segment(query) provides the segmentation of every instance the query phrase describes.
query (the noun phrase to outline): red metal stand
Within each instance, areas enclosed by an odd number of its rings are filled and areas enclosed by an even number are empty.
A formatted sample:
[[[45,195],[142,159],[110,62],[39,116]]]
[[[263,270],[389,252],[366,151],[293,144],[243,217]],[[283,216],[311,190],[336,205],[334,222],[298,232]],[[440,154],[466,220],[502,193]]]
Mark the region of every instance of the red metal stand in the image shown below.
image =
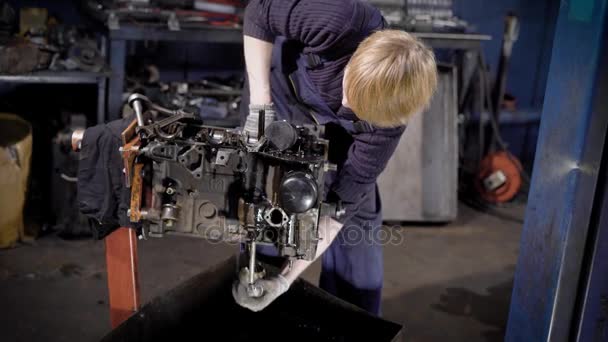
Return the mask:
[[[139,309],[140,301],[138,273],[137,242],[137,238],[134,230],[132,229],[121,227],[105,238],[107,273],[109,294],[110,316],[112,328],[117,327]]]

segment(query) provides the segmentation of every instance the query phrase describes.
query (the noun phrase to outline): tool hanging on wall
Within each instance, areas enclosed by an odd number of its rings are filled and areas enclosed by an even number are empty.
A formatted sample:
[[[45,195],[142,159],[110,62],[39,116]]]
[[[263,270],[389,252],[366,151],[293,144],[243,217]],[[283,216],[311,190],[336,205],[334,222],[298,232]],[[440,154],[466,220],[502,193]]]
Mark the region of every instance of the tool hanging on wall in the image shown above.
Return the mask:
[[[522,167],[518,160],[511,156],[509,152],[505,151],[500,151],[489,154],[481,161],[475,181],[476,190],[485,201],[493,203],[500,203],[507,202],[515,197],[521,188],[522,182],[521,171]]]
[[[474,181],[475,189],[483,200],[495,204],[509,202],[519,193],[524,183],[529,184],[529,178],[518,159],[508,150],[508,146],[501,137],[498,119],[506,87],[506,78],[513,45],[517,40],[519,29],[519,23],[517,17],[510,12],[505,19],[505,30],[498,74],[493,91],[486,71],[486,63],[482,54],[479,54],[480,76],[480,91],[483,104],[482,108],[490,112],[488,119],[492,135],[488,149],[488,153],[485,153],[485,140],[480,142],[480,147],[483,157],[479,162]],[[485,120],[480,114],[480,133],[485,125]]]
[[[498,119],[505,95],[507,78],[508,71],[514,43],[518,40],[519,32],[519,20],[513,13],[509,13],[505,19],[505,27],[501,52],[497,72],[496,80],[492,94],[493,106],[491,109],[494,116]]]

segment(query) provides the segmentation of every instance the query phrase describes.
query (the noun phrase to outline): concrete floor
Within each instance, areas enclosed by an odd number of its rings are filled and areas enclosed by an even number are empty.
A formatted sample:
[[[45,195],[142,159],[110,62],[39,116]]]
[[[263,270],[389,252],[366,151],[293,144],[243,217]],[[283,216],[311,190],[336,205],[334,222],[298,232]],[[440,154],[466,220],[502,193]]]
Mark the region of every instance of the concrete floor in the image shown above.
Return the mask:
[[[404,227],[393,230],[403,238],[401,244],[385,246],[385,288],[383,294],[383,317],[404,325],[404,341],[499,341],[503,338],[519,242],[521,225],[477,212],[461,205],[459,218],[456,222],[444,226]],[[3,341],[96,341],[110,330],[104,264],[103,243],[94,241],[65,241],[52,236],[40,239],[33,245],[0,251],[0,333]],[[235,253],[234,247],[181,237],[167,237],[162,239],[150,239],[140,244],[140,273],[142,298],[145,302]],[[320,268],[318,262],[303,275],[308,280],[316,284]]]

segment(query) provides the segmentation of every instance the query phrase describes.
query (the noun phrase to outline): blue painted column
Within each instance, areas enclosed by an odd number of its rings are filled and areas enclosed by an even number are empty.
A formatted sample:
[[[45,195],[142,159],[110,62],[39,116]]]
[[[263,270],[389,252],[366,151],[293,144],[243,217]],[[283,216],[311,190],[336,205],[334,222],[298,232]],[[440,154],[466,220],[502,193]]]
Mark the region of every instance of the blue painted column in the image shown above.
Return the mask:
[[[584,263],[582,280],[578,298],[578,308],[574,323],[577,329],[576,333],[577,341],[608,341],[608,180],[605,176],[608,169],[608,152],[605,148],[603,161],[600,173],[599,185],[594,208]],[[608,102],[608,98],[605,98],[604,102]],[[608,79],[608,70],[605,75]]]
[[[125,75],[125,71],[127,51],[127,41],[120,39],[110,39],[110,49],[109,53],[110,57],[110,63],[112,70],[111,76],[109,82],[108,95],[107,118],[109,121],[116,120],[122,117],[122,110]]]
[[[587,259],[586,252],[593,248],[590,241],[595,212],[598,177],[607,177],[599,174],[608,123],[608,109],[605,98],[608,97],[607,23],[608,0],[561,0],[542,116],[534,170],[516,272],[506,337],[506,341],[574,341],[579,335],[580,309],[587,297],[581,295],[588,272],[585,265]]]

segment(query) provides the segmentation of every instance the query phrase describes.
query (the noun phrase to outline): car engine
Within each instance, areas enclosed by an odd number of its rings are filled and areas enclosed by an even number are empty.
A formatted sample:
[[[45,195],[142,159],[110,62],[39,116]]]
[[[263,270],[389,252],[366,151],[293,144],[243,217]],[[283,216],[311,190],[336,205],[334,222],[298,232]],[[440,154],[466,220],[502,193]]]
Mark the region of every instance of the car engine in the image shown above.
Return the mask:
[[[236,242],[245,247],[249,259],[247,263],[251,296],[262,295],[253,283],[264,273],[256,262],[256,245],[270,245],[275,247],[279,255],[289,260],[298,259],[313,260],[316,255],[319,221],[322,216],[340,217],[340,204],[323,202],[324,174],[335,167],[327,161],[328,141],[323,138],[323,126],[307,125],[298,126],[268,117],[262,109],[256,119],[257,129],[254,135],[243,129],[230,129],[204,125],[196,111],[187,109],[171,110],[153,103],[143,95],[134,94],[128,99],[137,119],[123,132],[122,156],[125,164],[126,184],[131,190],[129,217],[131,222],[141,225],[146,235],[159,237],[170,233],[204,238],[216,241]]]

